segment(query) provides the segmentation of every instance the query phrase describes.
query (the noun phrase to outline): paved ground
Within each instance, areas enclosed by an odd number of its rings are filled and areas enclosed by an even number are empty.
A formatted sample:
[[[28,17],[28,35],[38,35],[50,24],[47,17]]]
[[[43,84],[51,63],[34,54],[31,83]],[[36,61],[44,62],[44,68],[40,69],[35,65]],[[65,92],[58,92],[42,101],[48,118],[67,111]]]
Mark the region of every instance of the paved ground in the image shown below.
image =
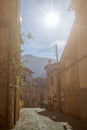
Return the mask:
[[[71,130],[69,124],[66,122],[55,122],[47,117],[43,116],[38,114],[38,112],[42,112],[42,110],[38,108],[25,108],[21,110],[20,118],[18,122],[17,121],[17,125],[11,130]]]
[[[67,115],[63,113],[59,113],[46,111],[44,110],[45,111],[38,112],[38,114],[48,117],[53,120],[57,122],[68,122],[72,128],[72,130],[87,130],[87,121],[83,121],[79,119],[76,119]]]

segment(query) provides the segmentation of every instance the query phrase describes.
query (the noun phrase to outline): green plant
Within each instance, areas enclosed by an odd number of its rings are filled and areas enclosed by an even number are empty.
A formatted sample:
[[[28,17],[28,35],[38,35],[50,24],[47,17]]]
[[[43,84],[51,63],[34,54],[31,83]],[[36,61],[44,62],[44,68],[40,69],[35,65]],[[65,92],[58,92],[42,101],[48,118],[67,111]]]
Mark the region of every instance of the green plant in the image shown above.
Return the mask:
[[[23,101],[21,99],[19,102],[20,110],[23,106]]]

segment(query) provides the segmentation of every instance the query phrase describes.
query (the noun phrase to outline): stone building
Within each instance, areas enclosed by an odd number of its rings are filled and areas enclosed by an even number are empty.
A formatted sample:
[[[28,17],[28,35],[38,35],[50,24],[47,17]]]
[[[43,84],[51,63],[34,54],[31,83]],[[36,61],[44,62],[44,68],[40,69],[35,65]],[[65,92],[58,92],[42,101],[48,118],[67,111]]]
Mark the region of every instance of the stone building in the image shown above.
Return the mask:
[[[33,82],[33,84],[32,88],[31,88],[29,93],[30,99],[30,104],[29,102],[30,106],[28,107],[33,107],[31,108],[36,107],[40,107],[40,89],[37,84],[38,83]]]
[[[47,79],[46,84],[47,84],[46,87],[46,94],[47,92],[46,99],[47,103],[48,101],[47,109],[51,111],[57,111],[57,112],[61,110],[60,107],[60,64],[58,63],[52,63],[54,64],[49,64],[45,67],[46,73],[46,81]]]
[[[32,95],[31,92],[33,85],[33,75],[34,71],[33,73],[29,68],[23,67],[21,67],[21,78],[22,76],[21,83],[21,87],[20,94],[20,98],[23,104],[23,107],[30,107],[31,105],[31,99]]]
[[[29,68],[23,67],[21,67],[21,75],[22,79],[21,80],[20,95],[20,100],[22,101],[23,105],[23,107],[27,108],[32,107],[40,107],[42,101],[44,101],[45,84],[45,79],[43,78],[34,78],[33,80],[33,76],[34,72],[32,72]]]
[[[20,1],[18,0],[0,0],[0,127],[13,127],[17,120],[18,120],[19,114],[19,97],[16,96],[16,93],[18,93],[18,85],[16,85],[16,78],[18,75],[19,74],[15,75],[14,67],[15,69],[15,63],[19,64],[20,57],[19,56],[19,50],[16,49],[20,47],[19,45],[19,41],[18,39],[16,42],[17,36],[19,40],[19,33],[20,32],[16,30],[19,30],[20,23],[19,19],[20,19],[19,13],[20,8],[19,7]]]
[[[76,18],[72,29],[71,32],[68,42],[65,48],[60,62],[61,62],[61,69],[62,67],[61,76],[61,87],[62,111],[66,113],[75,117],[80,118],[86,120],[87,120],[87,0],[72,0],[70,5],[69,10],[73,9],[75,12]]]
[[[35,90],[35,91],[34,95],[36,100],[35,99],[36,104],[35,102],[36,106],[37,107],[43,107],[41,106],[44,101],[45,101],[45,97],[46,91],[45,92],[46,86],[46,79],[45,78],[37,77],[38,78],[34,78],[33,81],[33,86]],[[36,95],[36,96],[35,97],[35,95]]]

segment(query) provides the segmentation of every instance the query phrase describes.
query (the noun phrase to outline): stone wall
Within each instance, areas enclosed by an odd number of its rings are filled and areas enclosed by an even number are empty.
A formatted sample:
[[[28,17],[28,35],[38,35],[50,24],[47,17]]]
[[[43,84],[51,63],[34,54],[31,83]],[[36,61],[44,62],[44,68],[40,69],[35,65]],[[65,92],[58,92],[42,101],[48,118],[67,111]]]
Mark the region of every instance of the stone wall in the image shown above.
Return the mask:
[[[62,70],[61,75],[61,91],[62,107],[62,111],[64,111],[64,112],[73,116],[75,116],[79,117],[80,106],[78,105],[80,105],[79,102],[79,95],[80,97],[79,92],[80,87],[79,84],[79,77],[78,68],[77,55],[77,51],[76,36],[74,32],[76,30],[72,29],[71,34],[73,35],[70,35],[69,39],[63,54],[61,60],[61,68],[62,68],[61,72]]]
[[[16,44],[14,40],[14,36],[13,31],[15,34],[16,27],[20,28],[19,27],[19,22],[18,24],[19,19],[18,10],[17,11],[18,5],[16,0],[13,1],[9,0],[0,0],[0,127],[9,126],[7,127],[12,127],[15,123],[18,118],[15,119],[15,114],[17,109],[15,110],[14,106],[16,105],[16,101],[19,99],[15,100],[15,96],[14,77],[14,72],[13,59],[17,59],[18,56],[19,58],[19,53],[16,53],[17,51],[15,47]],[[17,107],[18,109],[18,105],[17,103]]]
[[[68,114],[82,119],[87,120],[87,102],[86,104],[87,98],[87,12],[86,14],[87,10],[86,6],[87,2],[87,1],[83,1],[79,2],[78,0],[77,5],[78,6],[73,6],[71,5],[74,10],[75,10],[76,14],[76,19],[71,32],[68,42],[65,48],[60,62],[61,62],[62,71],[61,74],[61,87],[62,111]],[[75,4],[75,1],[72,0],[74,5]]]
[[[25,107],[31,107],[32,105],[33,92],[32,94],[33,88],[32,90],[33,86],[33,73],[35,72],[33,72],[28,68],[22,66],[20,70],[21,72],[21,78],[22,76],[21,85],[21,89],[20,87],[21,91],[20,96],[21,96],[21,100],[23,104],[23,107],[27,108]]]
[[[87,98],[87,78],[86,80],[87,74],[86,76],[87,68],[87,52],[86,45],[87,47],[85,40],[86,42],[86,39],[81,42],[82,41],[78,39],[79,42],[75,41],[75,37],[73,37],[73,32],[75,32],[76,34],[75,25],[74,28],[72,30],[71,35],[68,42],[63,54],[62,58],[61,59],[61,66],[62,70],[61,75],[61,87],[62,93],[61,91],[62,101],[62,110],[67,113],[78,118],[86,119],[87,117],[87,102],[86,104]],[[81,38],[83,36],[84,34],[81,34]],[[71,47],[72,49],[72,50],[70,49]],[[74,40],[69,40],[72,39]],[[84,39],[83,37],[82,39]]]
[[[45,88],[45,83],[46,85],[45,80],[46,79],[42,78],[36,77],[38,78],[33,79],[33,83],[32,81],[30,86],[26,88],[24,94],[25,92],[25,103],[24,107],[41,107],[41,104],[45,99],[44,95],[46,94],[44,94],[45,90],[44,92]]]
[[[46,91],[47,92],[46,101],[48,102],[47,109],[51,111],[55,111],[59,112],[60,110],[60,65],[57,63],[53,63],[55,64],[50,64],[45,67],[46,71],[46,76],[47,80],[46,85],[47,83],[46,88],[47,88]]]

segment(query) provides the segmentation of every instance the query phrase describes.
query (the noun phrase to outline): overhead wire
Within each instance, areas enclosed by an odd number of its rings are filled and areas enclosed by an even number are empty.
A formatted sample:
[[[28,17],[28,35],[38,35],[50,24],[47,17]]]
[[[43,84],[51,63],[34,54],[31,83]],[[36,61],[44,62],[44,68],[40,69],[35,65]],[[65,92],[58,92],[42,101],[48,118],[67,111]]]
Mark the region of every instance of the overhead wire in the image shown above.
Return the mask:
[[[49,49],[52,49],[50,48],[43,50],[33,54],[38,54],[43,53],[49,51],[54,51]]]

